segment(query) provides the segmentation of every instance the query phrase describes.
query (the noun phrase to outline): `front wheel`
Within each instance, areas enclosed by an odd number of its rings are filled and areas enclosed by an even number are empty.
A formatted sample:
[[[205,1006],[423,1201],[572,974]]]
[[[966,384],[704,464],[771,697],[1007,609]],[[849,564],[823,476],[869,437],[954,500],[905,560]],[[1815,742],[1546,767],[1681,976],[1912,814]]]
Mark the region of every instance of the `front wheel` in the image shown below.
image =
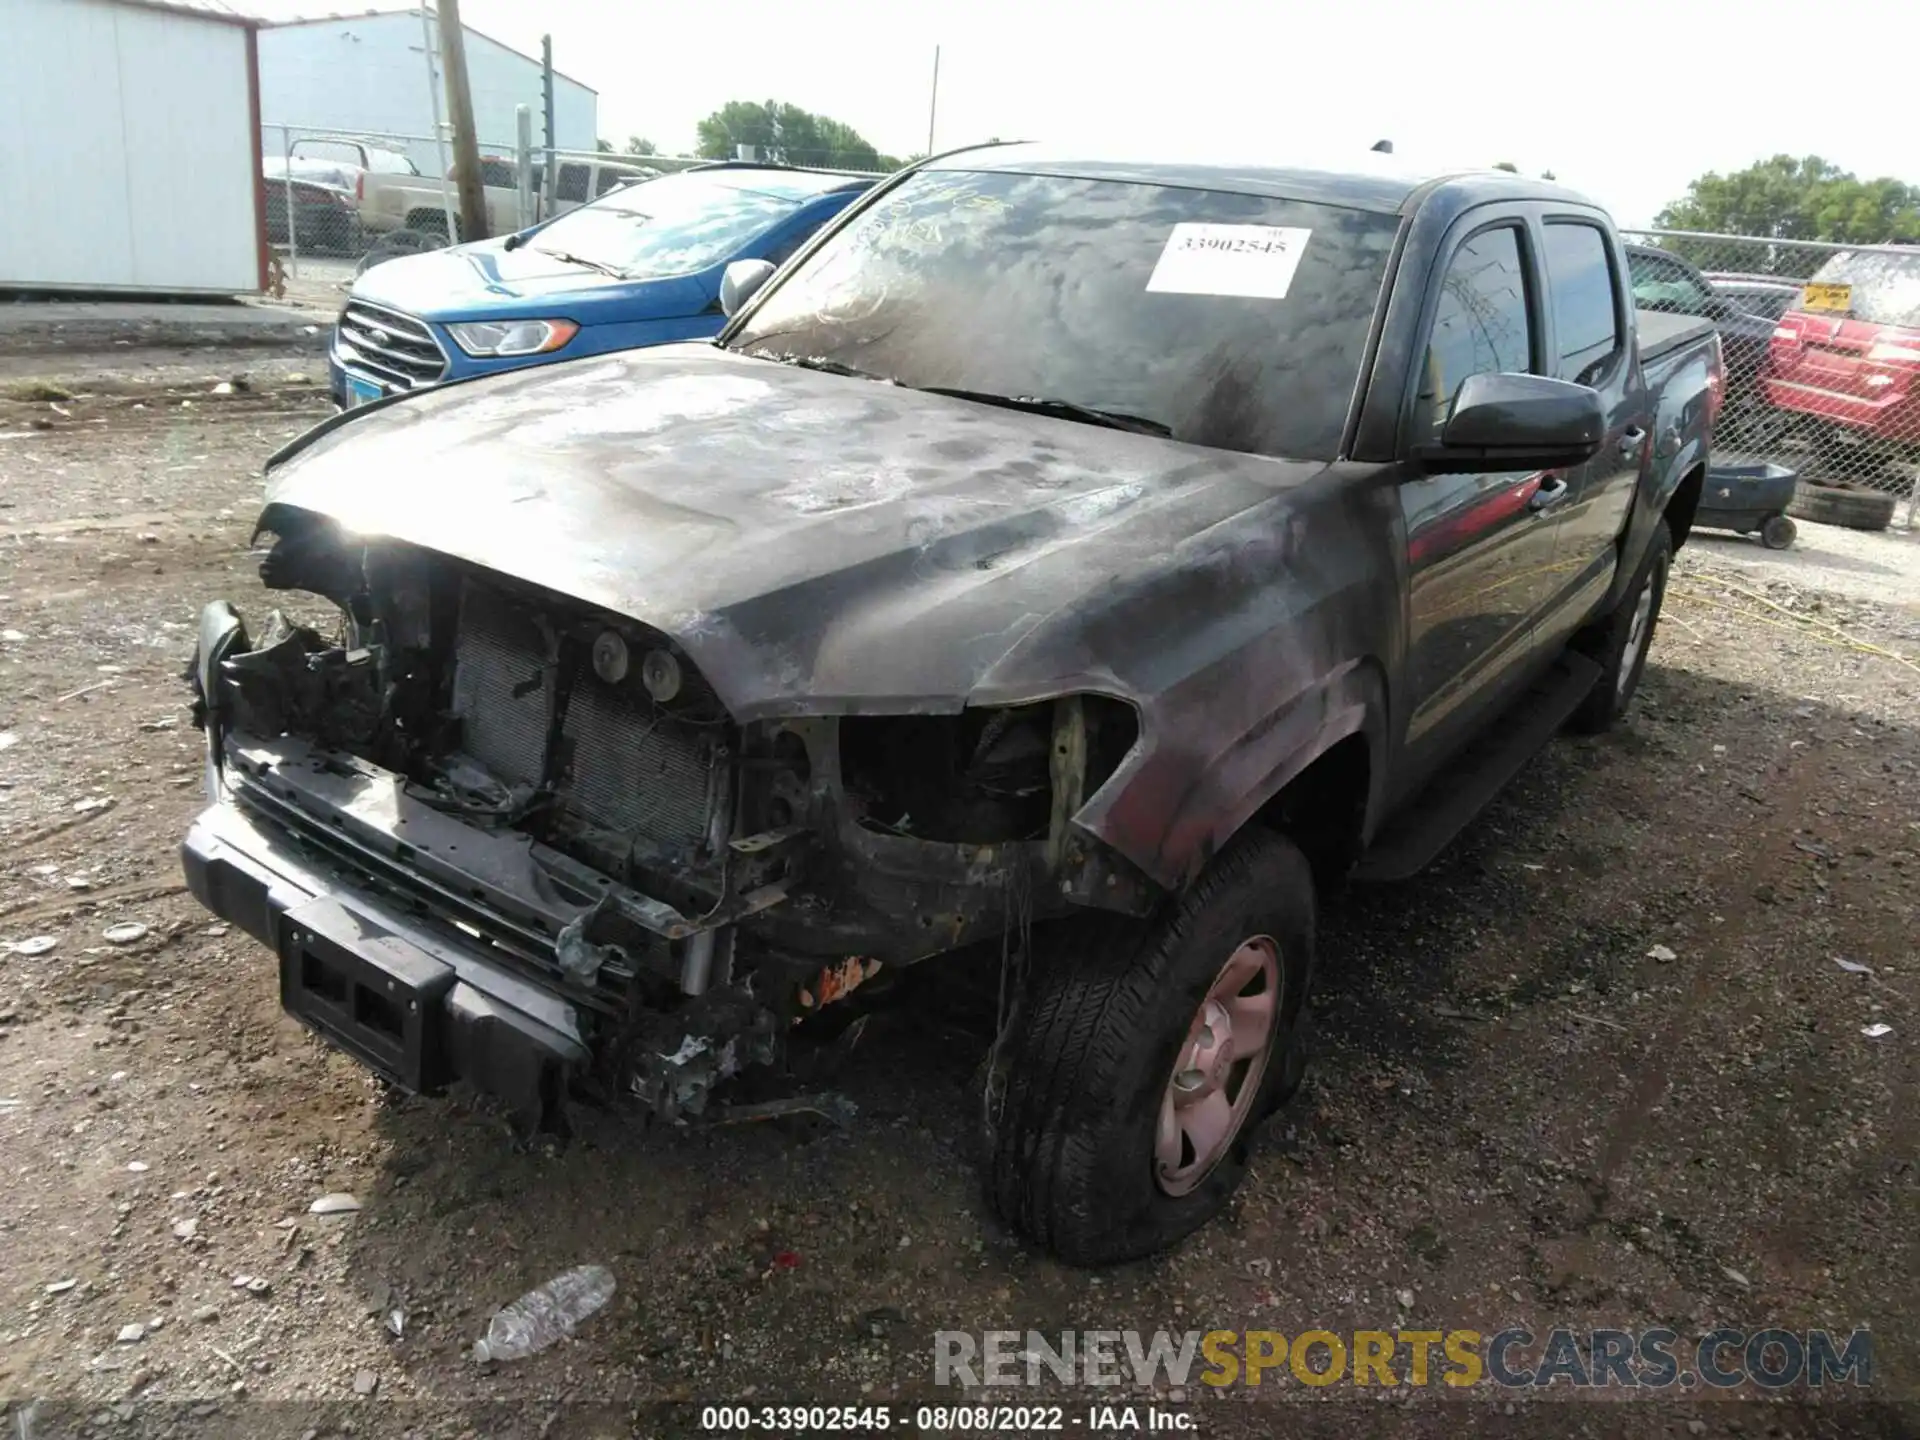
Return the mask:
[[[1092,927],[1069,950],[1041,964],[1019,1021],[988,1067],[985,1091],[986,1176],[991,1204],[1009,1225],[1071,1264],[1100,1265],[1135,1259],[1166,1248],[1223,1210],[1245,1171],[1247,1139],[1260,1118],[1299,1087],[1304,1064],[1304,1003],[1312,968],[1315,911],[1310,866],[1290,841],[1261,830],[1238,838],[1164,917],[1147,927]]]
[[[1603,671],[1588,695],[1568,721],[1569,727],[1581,733],[1596,734],[1610,729],[1627,711],[1640,680],[1662,606],[1672,557],[1671,533],[1664,521],[1656,524],[1639,572],[1614,610],[1576,638],[1575,647],[1598,662]]]

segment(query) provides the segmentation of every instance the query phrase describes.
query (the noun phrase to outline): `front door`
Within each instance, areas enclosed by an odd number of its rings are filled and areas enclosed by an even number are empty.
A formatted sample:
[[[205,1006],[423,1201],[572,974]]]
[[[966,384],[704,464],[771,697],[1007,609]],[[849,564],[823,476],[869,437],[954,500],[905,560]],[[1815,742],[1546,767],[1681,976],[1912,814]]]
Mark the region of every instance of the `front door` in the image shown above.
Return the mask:
[[[1546,518],[1565,488],[1560,478],[1531,471],[1427,476],[1404,481],[1399,491],[1407,535],[1408,611],[1406,774],[1423,777],[1528,677],[1533,624],[1552,589],[1553,534]],[[1477,373],[1529,373],[1537,370],[1539,322],[1525,222],[1517,214],[1474,230],[1450,253],[1425,348],[1424,375],[1403,449],[1437,437],[1466,378]]]

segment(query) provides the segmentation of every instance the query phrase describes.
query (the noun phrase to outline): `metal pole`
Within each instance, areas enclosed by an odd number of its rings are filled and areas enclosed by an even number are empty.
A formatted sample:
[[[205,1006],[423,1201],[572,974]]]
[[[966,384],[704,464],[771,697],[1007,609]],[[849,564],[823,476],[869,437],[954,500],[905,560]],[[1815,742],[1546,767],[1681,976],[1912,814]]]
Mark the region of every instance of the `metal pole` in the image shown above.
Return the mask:
[[[940,63],[940,46],[936,45],[934,53],[932,81],[930,98],[927,154],[931,156],[934,152],[938,87]]]
[[[424,3],[420,10],[434,135],[438,157],[438,172],[443,214],[447,237],[450,243],[457,233],[454,206],[447,174],[450,167],[442,124],[439,84],[435,71],[435,58],[437,51],[430,10]]]
[[[516,154],[515,173],[517,193],[517,229],[524,230],[533,223],[532,162],[532,119],[530,107],[521,103],[516,108]]]
[[[554,212],[557,196],[557,141],[555,111],[555,80],[552,58],[552,43],[550,34],[542,36],[542,87],[544,114],[544,140],[545,148],[543,182],[543,202],[541,218],[549,218]]]
[[[289,258],[288,272],[292,278],[299,279],[296,228],[296,209],[293,173],[291,167],[291,126],[282,125],[283,139],[284,178],[287,212],[287,227]]]

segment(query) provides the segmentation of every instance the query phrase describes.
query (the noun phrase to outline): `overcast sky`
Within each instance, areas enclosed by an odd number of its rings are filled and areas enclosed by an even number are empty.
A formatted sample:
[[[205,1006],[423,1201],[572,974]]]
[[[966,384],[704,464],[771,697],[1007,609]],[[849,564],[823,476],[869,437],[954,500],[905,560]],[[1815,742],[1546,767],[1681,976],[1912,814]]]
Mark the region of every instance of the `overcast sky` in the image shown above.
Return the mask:
[[[1628,224],[1644,223],[1701,171],[1736,169],[1772,153],[1819,154],[1866,177],[1888,174],[1920,184],[1920,137],[1911,67],[1920,51],[1920,4],[1912,0],[1828,0],[1772,12],[1715,0],[1451,0],[1347,0],[1283,6],[1187,0],[1130,7],[1065,0],[811,0],[807,3],[636,4],[608,0],[461,0],[467,24],[536,56],[542,31],[553,34],[556,66],[599,91],[599,132],[618,145],[637,132],[672,153],[692,147],[696,122],[729,99],[782,99],[848,122],[884,151],[902,155],[926,148],[933,46],[942,46],[936,148],[1000,137],[1216,151],[1224,160],[1275,160],[1388,138],[1416,164],[1483,165],[1505,159],[1587,191]],[[276,19],[329,13],[311,0],[231,0],[235,9]]]

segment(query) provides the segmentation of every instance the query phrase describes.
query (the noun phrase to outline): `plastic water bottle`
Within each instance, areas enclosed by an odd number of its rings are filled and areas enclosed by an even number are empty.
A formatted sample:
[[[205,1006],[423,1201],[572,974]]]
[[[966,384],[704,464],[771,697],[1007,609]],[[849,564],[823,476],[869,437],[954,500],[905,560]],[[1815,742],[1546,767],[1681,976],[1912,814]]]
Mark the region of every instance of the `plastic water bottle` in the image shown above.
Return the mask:
[[[472,1356],[478,1362],[517,1360],[545,1349],[563,1337],[570,1336],[577,1325],[604,1306],[615,1292],[615,1280],[609,1269],[595,1264],[570,1269],[500,1310],[490,1322],[486,1336],[474,1345]]]

